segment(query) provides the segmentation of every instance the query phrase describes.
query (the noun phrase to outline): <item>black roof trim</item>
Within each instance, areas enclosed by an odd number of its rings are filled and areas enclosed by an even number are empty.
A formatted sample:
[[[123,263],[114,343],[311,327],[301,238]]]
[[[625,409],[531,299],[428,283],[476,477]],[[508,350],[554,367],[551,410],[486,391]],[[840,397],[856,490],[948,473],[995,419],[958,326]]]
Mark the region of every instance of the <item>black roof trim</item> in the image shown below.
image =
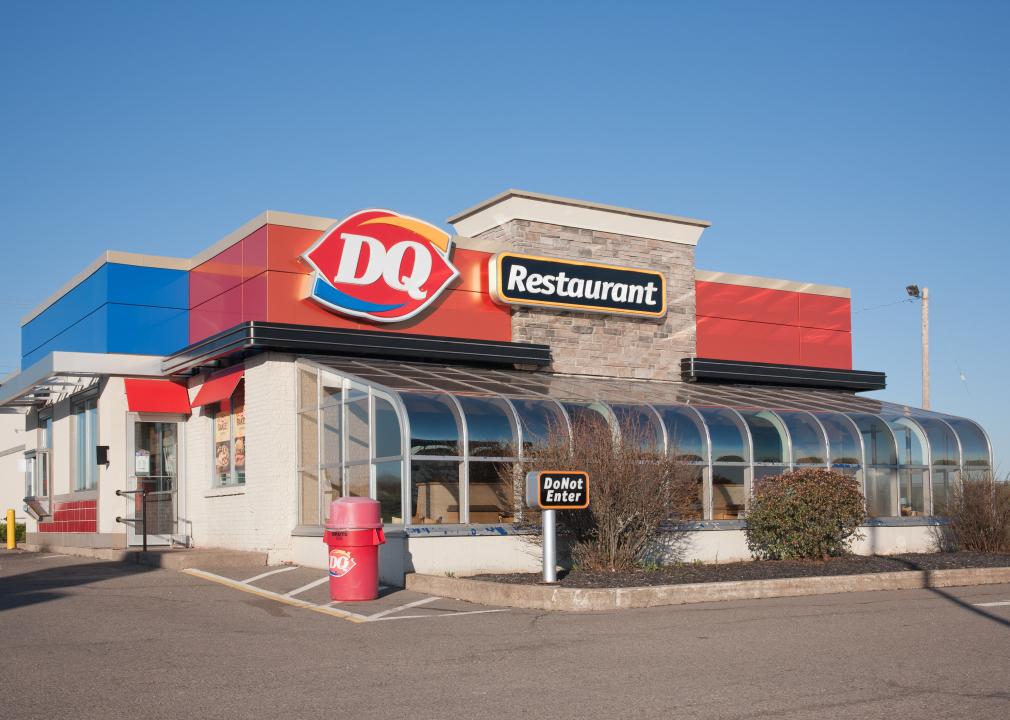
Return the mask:
[[[681,371],[683,379],[690,382],[742,383],[754,385],[767,385],[844,390],[854,392],[880,390],[886,388],[886,376],[883,372],[825,368],[806,366],[776,364],[692,357],[681,359]]]

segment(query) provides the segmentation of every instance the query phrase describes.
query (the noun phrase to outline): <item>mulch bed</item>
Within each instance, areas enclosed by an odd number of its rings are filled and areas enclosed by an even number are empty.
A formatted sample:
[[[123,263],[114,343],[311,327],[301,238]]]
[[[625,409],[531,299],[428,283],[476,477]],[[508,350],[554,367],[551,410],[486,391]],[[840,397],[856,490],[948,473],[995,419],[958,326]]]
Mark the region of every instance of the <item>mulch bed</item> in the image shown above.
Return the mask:
[[[565,574],[559,573],[559,584],[564,587],[581,588],[609,588],[803,577],[848,575],[900,571],[975,568],[1010,567],[1010,554],[959,553],[908,554],[889,556],[843,556],[824,561],[754,561],[719,564],[684,563],[655,569],[614,572],[591,572],[576,570]],[[512,574],[487,574],[476,576],[472,579],[519,584],[538,584],[543,577],[537,573],[516,573]]]

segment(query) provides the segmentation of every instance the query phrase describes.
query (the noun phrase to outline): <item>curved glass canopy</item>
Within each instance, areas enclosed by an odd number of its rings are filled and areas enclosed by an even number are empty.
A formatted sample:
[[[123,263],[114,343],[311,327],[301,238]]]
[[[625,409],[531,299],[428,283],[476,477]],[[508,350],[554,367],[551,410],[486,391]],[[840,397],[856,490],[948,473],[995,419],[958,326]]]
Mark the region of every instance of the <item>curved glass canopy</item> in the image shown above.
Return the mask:
[[[983,429],[970,420],[835,391],[638,381],[388,361],[314,357],[299,360],[301,375],[315,373],[325,392],[301,381],[300,416],[316,411],[335,418],[328,426],[348,428],[341,438],[323,439],[325,448],[344,442],[314,466],[310,458],[300,459],[303,497],[322,476],[331,487],[319,489],[319,502],[303,502],[303,507],[323,512],[323,497],[353,482],[385,497],[384,520],[409,524],[484,523],[511,522],[517,511],[517,494],[510,468],[536,444],[566,439],[586,423],[607,426],[616,434],[633,432],[644,448],[672,454],[699,469],[705,520],[732,520],[743,515],[754,484],[766,476],[805,466],[833,467],[861,480],[871,516],[926,515],[941,511],[958,473],[990,469],[992,452]],[[319,518],[303,517],[303,524],[318,524]],[[398,482],[400,499],[393,500]]]

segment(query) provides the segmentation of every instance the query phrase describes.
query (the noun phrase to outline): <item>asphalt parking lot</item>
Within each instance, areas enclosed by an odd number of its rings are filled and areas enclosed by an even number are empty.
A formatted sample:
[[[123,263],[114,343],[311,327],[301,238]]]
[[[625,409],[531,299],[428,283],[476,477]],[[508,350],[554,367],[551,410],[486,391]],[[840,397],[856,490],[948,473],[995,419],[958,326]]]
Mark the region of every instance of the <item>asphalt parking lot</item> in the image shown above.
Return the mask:
[[[4,718],[37,718],[378,718],[393,715],[422,718],[483,717],[634,718],[1010,718],[1010,585],[919,591],[881,592],[692,605],[605,613],[569,614],[482,607],[388,589],[373,603],[332,605],[359,618],[319,611],[328,603],[321,571],[298,568],[251,579],[280,568],[208,571],[221,578],[42,554],[0,554],[0,639],[8,662],[2,676]]]

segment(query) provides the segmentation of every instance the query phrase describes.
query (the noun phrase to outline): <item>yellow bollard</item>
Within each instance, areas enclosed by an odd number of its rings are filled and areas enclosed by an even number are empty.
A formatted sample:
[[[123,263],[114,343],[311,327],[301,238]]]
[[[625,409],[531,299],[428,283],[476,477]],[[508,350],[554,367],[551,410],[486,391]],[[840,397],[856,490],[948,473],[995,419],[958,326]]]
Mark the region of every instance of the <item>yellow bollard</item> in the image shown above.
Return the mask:
[[[6,513],[6,524],[7,536],[6,541],[8,550],[12,550],[16,549],[16,536],[15,513],[14,509],[8,509]]]

